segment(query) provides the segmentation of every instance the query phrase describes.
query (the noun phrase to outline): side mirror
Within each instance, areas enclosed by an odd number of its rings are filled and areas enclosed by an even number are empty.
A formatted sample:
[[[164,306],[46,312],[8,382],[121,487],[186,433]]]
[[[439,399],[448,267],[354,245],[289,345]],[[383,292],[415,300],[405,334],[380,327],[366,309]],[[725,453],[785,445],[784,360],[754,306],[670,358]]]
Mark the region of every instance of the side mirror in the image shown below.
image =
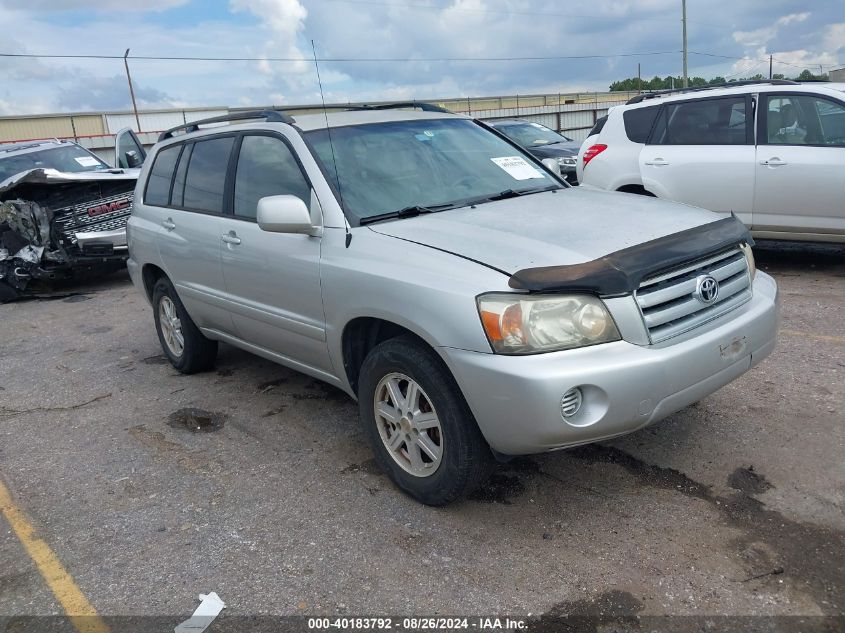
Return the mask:
[[[552,158],[546,158],[541,161],[544,166],[553,173],[559,176],[561,175],[560,168],[558,161]]]
[[[140,167],[143,161],[138,155],[137,151],[127,151],[125,155],[128,168],[135,168]]]
[[[269,232],[304,234],[316,236],[321,235],[321,228],[312,225],[310,214],[306,205],[300,198],[292,195],[277,195],[260,198],[257,205],[257,223],[262,230]]]

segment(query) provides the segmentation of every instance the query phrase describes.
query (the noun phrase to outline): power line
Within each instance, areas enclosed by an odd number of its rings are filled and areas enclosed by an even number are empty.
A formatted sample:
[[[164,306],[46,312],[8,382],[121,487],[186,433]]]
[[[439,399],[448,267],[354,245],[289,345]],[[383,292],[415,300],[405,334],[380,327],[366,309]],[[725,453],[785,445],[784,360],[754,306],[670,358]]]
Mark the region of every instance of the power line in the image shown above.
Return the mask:
[[[670,51],[657,51],[600,55],[595,54],[585,55],[537,56],[505,57],[452,57],[430,58],[352,58],[334,57],[318,58],[318,62],[347,63],[370,62],[393,62],[400,63],[423,62],[476,62],[545,61],[581,59],[603,59],[627,57],[655,56],[675,54],[681,51],[674,50]],[[259,57],[212,57],[190,56],[128,56],[132,61],[185,61],[242,62],[312,62],[308,58]],[[74,59],[83,59],[120,60],[124,59],[124,55],[82,54],[40,54],[18,53],[0,53],[0,57],[5,58]]]
[[[690,54],[738,61],[747,60],[752,61],[753,58],[732,56],[690,50]],[[784,61],[773,56],[773,61],[781,64],[797,68],[804,69],[813,66],[820,66],[834,68],[838,66],[838,64],[823,64],[809,63],[804,65],[800,65]],[[768,61],[768,57],[764,58],[758,61]]]

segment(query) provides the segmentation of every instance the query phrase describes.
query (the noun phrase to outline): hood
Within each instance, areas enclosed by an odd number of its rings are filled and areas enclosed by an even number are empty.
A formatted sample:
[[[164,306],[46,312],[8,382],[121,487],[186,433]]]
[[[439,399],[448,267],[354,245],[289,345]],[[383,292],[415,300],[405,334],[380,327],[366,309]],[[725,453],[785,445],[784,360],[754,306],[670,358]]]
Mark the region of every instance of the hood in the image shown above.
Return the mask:
[[[75,172],[62,172],[52,169],[38,168],[18,173],[0,182],[0,199],[7,199],[13,197],[14,190],[21,185],[30,184],[42,184],[49,185],[54,184],[102,181],[111,182],[125,180],[137,181],[141,169],[114,169],[99,171]]]
[[[538,146],[529,148],[528,151],[536,156],[543,158],[565,156],[576,156],[580,148],[580,143],[574,141],[566,142],[561,142]]]
[[[417,243],[473,260],[509,275],[526,268],[569,265],[588,262],[625,248],[712,222],[724,216],[686,205],[632,194],[570,188],[482,204],[474,208],[468,207],[370,225],[366,228],[381,234]]]

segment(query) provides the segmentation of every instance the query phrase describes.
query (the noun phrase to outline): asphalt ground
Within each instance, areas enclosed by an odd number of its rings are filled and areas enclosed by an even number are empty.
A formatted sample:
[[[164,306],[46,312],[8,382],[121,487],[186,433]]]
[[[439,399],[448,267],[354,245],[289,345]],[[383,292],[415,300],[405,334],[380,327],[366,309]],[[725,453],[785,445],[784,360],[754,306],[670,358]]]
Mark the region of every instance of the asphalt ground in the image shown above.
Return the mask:
[[[521,458],[500,467],[489,484],[470,499],[442,509],[425,507],[404,496],[379,472],[359,430],[356,405],[340,391],[236,349],[222,345],[215,372],[182,377],[165,362],[154,331],[151,309],[122,272],[99,282],[59,289],[54,297],[0,305],[0,631],[4,616],[37,616],[66,613],[112,616],[187,616],[198,606],[198,594],[214,591],[226,602],[225,618],[244,616],[503,614],[548,618],[567,614],[625,616],[806,616],[810,617],[845,616],[845,246],[763,245],[756,249],[758,266],[777,278],[783,300],[779,347],[766,361],[730,385],[659,424],[619,440],[561,452]],[[192,432],[178,412],[193,407],[215,414],[211,427]]]

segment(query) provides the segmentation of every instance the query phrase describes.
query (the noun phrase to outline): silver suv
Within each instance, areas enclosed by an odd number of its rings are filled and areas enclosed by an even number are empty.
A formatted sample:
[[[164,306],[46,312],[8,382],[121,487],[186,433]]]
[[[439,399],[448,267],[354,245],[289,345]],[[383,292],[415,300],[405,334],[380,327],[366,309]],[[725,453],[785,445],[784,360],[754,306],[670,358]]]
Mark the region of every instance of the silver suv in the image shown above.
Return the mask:
[[[777,324],[777,288],[771,277],[755,270],[748,232],[739,220],[665,201],[569,187],[536,159],[479,121],[419,103],[416,110],[396,106],[291,116],[273,111],[207,120],[164,133],[141,172],[129,225],[129,271],[137,287],[152,303],[156,329],[165,354],[177,369],[188,374],[212,367],[220,340],[330,383],[357,399],[363,428],[381,466],[399,487],[425,504],[445,504],[483,483],[496,459],[569,447],[633,432],[700,399],[746,372],[774,349]]]

